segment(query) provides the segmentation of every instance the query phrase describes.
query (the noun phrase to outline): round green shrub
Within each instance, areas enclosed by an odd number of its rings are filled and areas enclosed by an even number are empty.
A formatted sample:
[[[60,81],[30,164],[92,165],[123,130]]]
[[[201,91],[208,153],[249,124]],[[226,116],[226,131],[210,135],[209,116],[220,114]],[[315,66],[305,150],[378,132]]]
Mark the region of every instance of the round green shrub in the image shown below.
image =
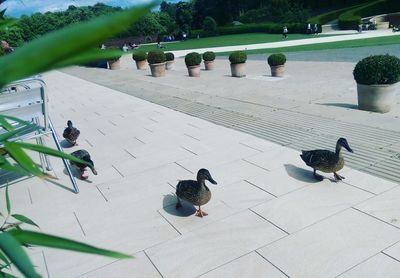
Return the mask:
[[[166,54],[165,52],[166,60],[167,61],[173,61],[175,57],[173,53],[171,52],[167,52]]]
[[[231,53],[229,57],[229,61],[233,64],[245,63],[247,59],[247,55],[246,54],[244,51],[236,51],[232,53]]]
[[[116,46],[110,46],[112,47],[108,47],[107,51],[111,52],[110,55],[107,60],[110,61],[115,61],[121,58],[122,54],[122,52],[120,48]]]
[[[216,57],[215,53],[211,51],[206,51],[208,52],[204,52],[202,56],[203,56],[203,60],[206,61],[214,61]]]
[[[143,51],[134,51],[132,54],[132,56],[133,60],[138,61],[143,61],[147,59],[147,53]]]
[[[392,84],[396,83],[400,81],[400,59],[394,56],[387,55],[376,55],[365,58],[358,62],[354,69],[353,74],[354,78],[358,84],[370,85],[387,84]]]
[[[269,56],[267,61],[270,66],[274,66],[283,65],[286,63],[286,56],[284,54],[280,53],[274,53],[276,54],[272,54]]]
[[[161,50],[153,50],[148,53],[147,58],[149,64],[153,64],[164,63],[166,61],[166,57],[165,53]]]
[[[217,24],[215,20],[211,17],[210,16],[206,16],[203,22],[203,30],[209,35],[215,35],[217,28]]]
[[[200,65],[202,59],[200,54],[196,52],[190,52],[192,53],[188,53],[185,57],[185,62],[186,66],[193,66]]]

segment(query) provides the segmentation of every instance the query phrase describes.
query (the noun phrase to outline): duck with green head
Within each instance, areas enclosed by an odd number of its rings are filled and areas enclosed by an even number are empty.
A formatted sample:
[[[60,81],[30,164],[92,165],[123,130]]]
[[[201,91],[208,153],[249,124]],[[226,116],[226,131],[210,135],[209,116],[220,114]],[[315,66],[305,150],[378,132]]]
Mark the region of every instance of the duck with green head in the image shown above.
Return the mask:
[[[335,152],[327,150],[318,150],[302,151],[301,158],[306,164],[314,169],[314,175],[316,179],[321,180],[324,178],[316,173],[317,170],[327,173],[333,173],[336,181],[344,179],[344,177],[336,173],[344,167],[344,159],[341,153],[342,146],[349,152],[353,153],[353,151],[345,138],[339,138],[336,144],[336,148]]]
[[[196,214],[196,216],[202,217],[208,215],[206,212],[202,211],[201,206],[209,202],[211,198],[211,193],[210,189],[206,186],[205,181],[207,180],[213,184],[218,184],[212,177],[208,170],[203,168],[198,171],[197,176],[197,180],[187,180],[179,181],[176,187],[177,202],[176,207],[178,210],[182,205],[180,199],[184,200],[198,207]]]

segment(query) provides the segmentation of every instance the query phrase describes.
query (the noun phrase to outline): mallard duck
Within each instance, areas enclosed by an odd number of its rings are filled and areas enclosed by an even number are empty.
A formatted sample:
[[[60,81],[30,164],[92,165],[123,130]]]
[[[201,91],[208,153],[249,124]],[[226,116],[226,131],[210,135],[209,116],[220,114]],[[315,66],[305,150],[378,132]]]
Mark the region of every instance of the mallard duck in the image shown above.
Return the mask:
[[[185,180],[181,181],[177,184],[176,189],[177,200],[176,209],[182,206],[180,199],[182,199],[194,205],[199,207],[195,215],[201,217],[208,215],[207,213],[201,210],[201,206],[209,202],[211,198],[211,193],[210,189],[206,186],[205,181],[206,180],[210,181],[213,184],[218,184],[211,176],[207,169],[200,169],[197,174],[197,180]]]
[[[67,123],[67,129],[66,127],[63,133],[63,136],[66,140],[68,142],[73,146],[77,145],[77,143],[76,142],[80,134],[80,131],[76,128],[73,126],[72,121],[68,120]]]
[[[349,152],[353,153],[353,151],[350,147],[346,139],[344,138],[339,138],[336,144],[336,151],[334,152],[327,150],[318,150],[302,151],[301,158],[306,164],[314,169],[314,177],[322,181],[323,177],[316,174],[316,170],[318,170],[327,173],[333,173],[336,181],[341,180],[345,178],[336,173],[344,167],[344,159],[341,154],[341,150],[343,146]]]
[[[81,149],[83,150],[78,150],[71,153],[71,155],[76,157],[91,164],[90,166],[84,165],[86,164],[79,163],[72,161],[71,162],[72,165],[77,166],[75,167],[79,170],[80,176],[80,178],[84,180],[88,178],[88,176],[85,176],[83,175],[87,167],[89,167],[95,176],[96,174],[97,176],[97,171],[95,170],[93,161],[92,161],[89,153],[88,152],[88,151]]]

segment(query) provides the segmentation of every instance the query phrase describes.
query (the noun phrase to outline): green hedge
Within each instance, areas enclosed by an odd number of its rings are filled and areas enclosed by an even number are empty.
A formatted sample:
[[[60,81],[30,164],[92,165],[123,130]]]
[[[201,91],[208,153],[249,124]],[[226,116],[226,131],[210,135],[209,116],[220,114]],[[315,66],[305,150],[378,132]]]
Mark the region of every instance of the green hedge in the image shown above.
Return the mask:
[[[149,64],[153,64],[164,63],[166,61],[166,57],[164,52],[160,50],[152,50],[154,51],[150,51],[147,56],[147,60]]]
[[[208,52],[204,52],[202,56],[204,61],[214,61],[216,57],[215,53],[211,51],[206,51]]]
[[[342,29],[357,29],[358,25],[361,21],[361,18],[370,16],[400,11],[400,0],[377,0],[372,2],[359,6],[344,13],[339,16],[339,27]],[[358,18],[360,20],[358,24],[357,22]]]
[[[231,63],[232,64],[236,64],[245,63],[247,59],[247,54],[243,51],[234,51],[236,52],[232,52],[229,56],[229,60]]]
[[[284,54],[280,53],[273,53],[275,54],[271,54],[268,58],[267,61],[270,66],[275,66],[284,65],[286,62],[286,56]]]
[[[223,26],[217,28],[217,35],[227,35],[249,33],[263,33],[280,34],[282,33],[282,29],[284,25],[288,27],[289,34],[305,34],[307,30],[306,31],[307,23],[291,23],[287,24],[269,23],[252,23],[248,24],[244,24],[235,26]],[[197,38],[197,34],[201,37],[206,37],[209,35],[202,30],[191,30],[189,34],[191,38]]]
[[[143,51],[137,50],[135,51],[133,51],[132,56],[133,60],[138,61],[143,61],[147,59],[147,53]]]
[[[327,23],[336,19],[342,14],[348,11],[356,8],[362,5],[356,5],[354,6],[348,7],[335,10],[309,18],[308,22],[312,23],[313,24],[317,23],[322,25]]]
[[[186,54],[185,59],[185,63],[187,67],[200,65],[202,60],[202,56],[198,53],[196,52],[193,52]]]

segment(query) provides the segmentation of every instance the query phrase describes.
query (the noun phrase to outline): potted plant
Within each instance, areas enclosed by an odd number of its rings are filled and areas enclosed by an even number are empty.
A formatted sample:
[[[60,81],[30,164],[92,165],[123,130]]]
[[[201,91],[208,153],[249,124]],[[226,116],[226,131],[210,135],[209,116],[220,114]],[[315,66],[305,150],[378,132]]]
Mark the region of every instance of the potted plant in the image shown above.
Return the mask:
[[[194,77],[199,77],[200,75],[200,64],[202,59],[200,54],[196,52],[190,52],[192,53],[188,53],[185,57],[185,63],[188,69],[189,76]]]
[[[392,104],[395,100],[395,83],[399,82],[400,78],[400,59],[394,56],[392,56],[388,55],[376,55],[365,58],[358,62],[354,69],[353,74],[355,80],[357,84],[358,102],[358,109],[383,113],[389,112]]]
[[[110,70],[116,70],[120,69],[120,59],[122,55],[122,52],[119,48],[115,47],[111,47],[108,49],[112,50],[112,55],[107,60],[109,67]]]
[[[135,51],[132,53],[132,57],[134,61],[135,59],[136,65],[138,70],[144,70],[146,69],[147,59],[147,53],[139,50],[140,51]]]
[[[283,77],[284,73],[284,65],[286,61],[286,57],[284,54],[280,53],[274,53],[276,54],[272,54],[269,56],[267,61],[271,69],[271,76],[276,77]]]
[[[165,76],[165,66],[166,58],[164,52],[161,50],[153,50],[148,53],[147,58],[151,71],[153,77],[160,77]]]
[[[213,70],[214,68],[214,61],[216,56],[214,52],[210,51],[208,51],[202,54],[203,58],[205,67],[205,70]]]
[[[235,77],[244,77],[246,76],[245,71],[245,63],[247,59],[247,56],[245,52],[243,51],[236,51],[232,53],[231,53],[229,57],[230,64],[232,76]]]
[[[166,54],[165,52],[166,60],[166,69],[169,70],[173,69],[174,63],[174,58],[175,58],[173,53],[171,52],[167,52]]]

